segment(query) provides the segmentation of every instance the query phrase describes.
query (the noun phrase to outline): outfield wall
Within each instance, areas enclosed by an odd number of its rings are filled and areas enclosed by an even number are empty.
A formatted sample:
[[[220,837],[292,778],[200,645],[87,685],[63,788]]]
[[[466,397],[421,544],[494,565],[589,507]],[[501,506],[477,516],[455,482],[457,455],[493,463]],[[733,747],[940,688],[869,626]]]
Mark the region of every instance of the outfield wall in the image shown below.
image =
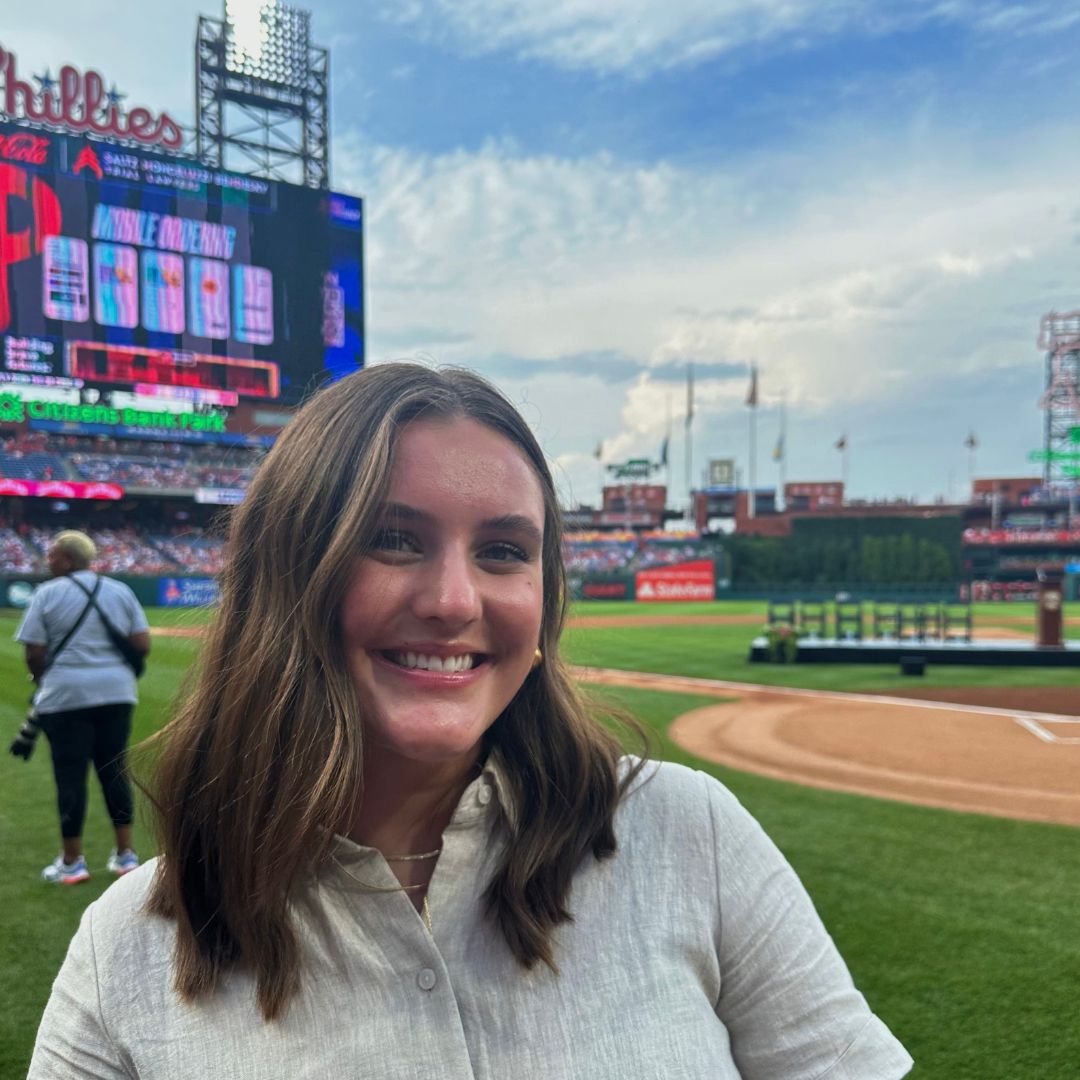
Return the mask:
[[[147,577],[112,574],[112,578],[127,584],[144,607],[193,607],[210,605],[218,600],[218,581],[212,577],[196,576]],[[0,579],[0,607],[13,608],[23,608],[27,605],[34,588],[43,581],[49,580],[48,575],[2,575]]]
[[[701,571],[677,575],[653,575],[648,571],[634,573],[574,575],[570,577],[570,595],[575,601],[606,600],[673,602],[720,600],[784,600],[814,602],[835,600],[839,594],[848,594],[859,599],[905,602],[949,602],[961,599],[958,586],[949,583],[937,586],[828,584],[811,586],[732,586],[714,564],[711,576]],[[215,603],[218,597],[218,582],[210,577],[157,577],[109,575],[129,585],[143,607],[199,607]],[[37,584],[50,579],[45,575],[0,575],[0,608],[24,608]],[[644,595],[642,585],[652,578],[653,595]],[[655,569],[673,571],[678,567]]]

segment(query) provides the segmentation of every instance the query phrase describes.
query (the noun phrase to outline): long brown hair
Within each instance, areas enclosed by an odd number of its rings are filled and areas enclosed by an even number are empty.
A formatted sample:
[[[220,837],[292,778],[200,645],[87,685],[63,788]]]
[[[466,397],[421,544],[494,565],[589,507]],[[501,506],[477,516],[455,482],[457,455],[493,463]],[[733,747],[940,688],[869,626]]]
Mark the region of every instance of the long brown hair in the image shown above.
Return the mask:
[[[491,915],[521,965],[554,964],[552,928],[571,917],[566,904],[573,873],[589,854],[602,859],[616,850],[612,816],[634,770],[619,775],[620,742],[592,713],[572,681],[557,649],[567,604],[557,497],[542,451],[522,417],[496,389],[474,373],[397,362],[364,370],[322,390],[294,417],[263,464],[231,522],[228,563],[222,577],[220,609],[205,642],[191,691],[163,733],[151,787],[164,854],[147,904],[150,911],[176,920],[175,986],[188,1002],[213,992],[225,970],[239,964],[254,972],[260,1009],[267,1020],[280,1017],[301,978],[301,951],[290,913],[290,894],[326,858],[334,838],[325,825],[346,823],[363,796],[363,717],[338,638],[338,609],[360,555],[370,548],[386,497],[396,439],[406,423],[418,418],[467,416],[506,436],[525,454],[542,484],[545,506],[541,647],[545,657],[489,731],[488,746],[505,767],[514,803],[510,841],[485,895]]]

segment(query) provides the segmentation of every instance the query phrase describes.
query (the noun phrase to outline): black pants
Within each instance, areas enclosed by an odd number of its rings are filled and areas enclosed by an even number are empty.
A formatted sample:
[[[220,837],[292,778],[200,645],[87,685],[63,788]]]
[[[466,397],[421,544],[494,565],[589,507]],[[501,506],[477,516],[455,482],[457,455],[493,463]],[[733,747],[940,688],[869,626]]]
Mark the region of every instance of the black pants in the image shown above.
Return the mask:
[[[69,839],[81,837],[86,814],[88,764],[92,761],[102,788],[108,812],[114,826],[130,825],[133,821],[133,803],[131,787],[125,772],[125,751],[130,734],[133,709],[132,704],[108,704],[99,706],[39,715],[39,722],[49,740],[57,789],[62,838]]]

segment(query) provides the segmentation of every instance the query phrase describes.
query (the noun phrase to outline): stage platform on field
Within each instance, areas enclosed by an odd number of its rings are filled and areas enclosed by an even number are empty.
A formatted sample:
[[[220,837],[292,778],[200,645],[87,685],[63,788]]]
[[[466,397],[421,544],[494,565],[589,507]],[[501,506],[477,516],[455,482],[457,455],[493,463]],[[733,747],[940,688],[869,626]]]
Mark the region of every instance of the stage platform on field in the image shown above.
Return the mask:
[[[921,658],[925,664],[1017,666],[1043,666],[1047,667],[1080,666],[1080,641],[1069,641],[1060,647],[1042,647],[1028,642],[1005,639],[980,639],[972,642],[928,638],[923,640],[886,638],[864,639],[835,639],[807,637],[799,640],[796,663],[850,663],[897,664],[910,658]],[[752,641],[749,659],[753,662],[770,662],[770,657],[767,639],[762,635]]]

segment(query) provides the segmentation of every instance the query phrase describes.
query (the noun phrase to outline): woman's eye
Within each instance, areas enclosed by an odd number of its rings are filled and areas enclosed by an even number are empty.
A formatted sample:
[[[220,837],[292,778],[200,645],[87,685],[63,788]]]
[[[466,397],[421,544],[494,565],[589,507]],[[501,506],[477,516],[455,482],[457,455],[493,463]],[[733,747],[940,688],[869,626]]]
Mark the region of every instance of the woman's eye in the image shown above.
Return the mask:
[[[525,550],[514,544],[507,542],[496,542],[485,547],[480,554],[482,558],[493,561],[513,561],[524,562],[529,561],[530,556]]]
[[[383,529],[375,536],[372,547],[376,550],[399,552],[408,552],[416,550],[415,540],[406,533],[400,530],[392,529]]]

